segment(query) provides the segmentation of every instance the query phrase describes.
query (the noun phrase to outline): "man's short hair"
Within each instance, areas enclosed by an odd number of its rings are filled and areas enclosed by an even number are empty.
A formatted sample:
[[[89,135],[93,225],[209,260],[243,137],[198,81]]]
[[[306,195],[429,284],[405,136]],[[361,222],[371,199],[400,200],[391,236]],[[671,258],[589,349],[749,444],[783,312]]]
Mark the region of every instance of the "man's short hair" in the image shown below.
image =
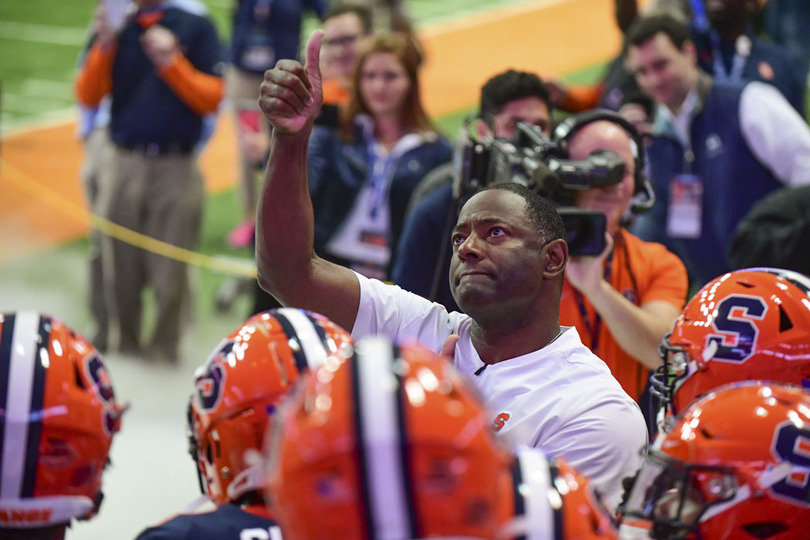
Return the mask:
[[[373,20],[371,11],[367,6],[351,3],[341,3],[329,7],[323,15],[323,23],[332,18],[346,14],[353,14],[357,16],[360,21],[364,33],[367,34],[371,33],[373,29]]]
[[[549,89],[536,74],[509,69],[492,77],[482,86],[480,100],[480,117],[486,119],[491,118],[500,112],[508,102],[528,97],[536,97],[542,100],[551,111],[552,107]]]
[[[688,26],[671,15],[662,13],[648,16],[639,19],[630,26],[626,35],[626,42],[627,46],[640,46],[661,32],[666,35],[678,50],[682,50],[685,43],[692,40],[691,32]]]
[[[566,231],[562,219],[552,203],[535,191],[521,184],[510,182],[499,182],[485,187],[480,191],[497,190],[510,191],[522,197],[526,204],[525,212],[540,234],[542,245],[555,239],[566,239]]]

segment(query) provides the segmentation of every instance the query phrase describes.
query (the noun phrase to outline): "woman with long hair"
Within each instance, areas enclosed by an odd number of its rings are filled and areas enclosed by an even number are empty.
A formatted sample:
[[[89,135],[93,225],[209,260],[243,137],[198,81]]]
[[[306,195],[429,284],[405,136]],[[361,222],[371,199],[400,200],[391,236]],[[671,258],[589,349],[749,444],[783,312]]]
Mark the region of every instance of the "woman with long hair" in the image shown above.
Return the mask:
[[[422,57],[411,38],[403,33],[379,34],[360,57],[353,78],[353,86],[348,104],[342,111],[338,129],[316,125],[309,145],[308,162],[310,189],[315,215],[315,249],[321,256],[349,267],[369,277],[387,279],[391,258],[401,231],[410,195],[420,180],[435,167],[451,160],[451,144],[437,130],[426,114],[420,97],[419,70]]]

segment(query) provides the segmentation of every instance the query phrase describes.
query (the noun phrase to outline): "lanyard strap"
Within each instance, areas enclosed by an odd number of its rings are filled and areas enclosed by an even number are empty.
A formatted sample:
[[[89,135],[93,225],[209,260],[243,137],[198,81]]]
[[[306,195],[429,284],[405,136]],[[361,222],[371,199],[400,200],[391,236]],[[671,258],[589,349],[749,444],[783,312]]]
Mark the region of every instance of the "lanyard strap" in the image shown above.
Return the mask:
[[[732,60],[730,70],[726,71],[720,44],[720,38],[717,32],[711,31],[711,38],[714,76],[717,80],[737,82],[742,80],[742,76],[745,65],[750,54],[751,44],[751,38],[744,34],[738,37],[735,46],[735,51]]]
[[[369,142],[368,146],[369,152],[371,158],[369,179],[369,183],[371,190],[371,202],[369,210],[369,215],[372,219],[376,219],[378,213],[384,202],[392,172],[391,171],[395,158],[392,153],[384,153],[378,145],[378,143],[372,138]]]
[[[587,331],[591,338],[591,351],[596,354],[599,342],[599,338],[601,330],[602,319],[598,312],[595,312],[594,321],[592,325],[588,316],[584,298],[580,290],[574,289],[574,296],[582,319]],[[609,282],[611,277],[613,256],[618,246],[615,244],[613,250],[608,254],[604,270],[604,279]],[[617,236],[617,244],[620,240],[621,236],[621,231]]]

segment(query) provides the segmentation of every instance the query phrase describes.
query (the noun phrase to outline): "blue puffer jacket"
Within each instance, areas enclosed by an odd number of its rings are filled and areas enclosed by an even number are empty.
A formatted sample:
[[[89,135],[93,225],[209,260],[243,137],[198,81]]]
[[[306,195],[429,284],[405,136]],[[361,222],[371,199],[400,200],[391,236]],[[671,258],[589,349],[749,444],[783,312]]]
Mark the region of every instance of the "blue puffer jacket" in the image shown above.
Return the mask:
[[[316,252],[323,253],[325,247],[347,217],[363,184],[368,181],[370,156],[367,132],[358,123],[353,143],[343,140],[338,132],[331,128],[323,126],[316,126],[310,139],[308,151],[308,173],[310,192],[313,204],[315,221],[314,244]],[[419,142],[405,150],[395,164],[388,194],[391,218],[389,244],[393,253],[401,233],[408,203],[413,190],[426,174],[434,168],[451,160],[452,150],[450,143],[445,137],[434,132],[422,133]]]

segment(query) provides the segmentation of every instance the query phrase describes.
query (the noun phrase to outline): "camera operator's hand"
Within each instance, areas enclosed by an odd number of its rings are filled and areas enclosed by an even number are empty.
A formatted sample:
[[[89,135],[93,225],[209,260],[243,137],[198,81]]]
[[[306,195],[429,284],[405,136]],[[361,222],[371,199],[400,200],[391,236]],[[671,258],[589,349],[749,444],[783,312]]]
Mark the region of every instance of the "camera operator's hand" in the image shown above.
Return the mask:
[[[610,234],[606,233],[605,236],[606,245],[604,251],[597,256],[572,256],[569,260],[565,270],[565,275],[572,286],[584,295],[589,298],[594,294],[598,292],[604,281],[604,261],[613,248],[614,241]]]
[[[295,60],[285,59],[279,60],[274,68],[265,72],[260,91],[259,106],[272,126],[278,133],[293,134],[300,132],[307,126],[311,127],[321,107],[323,97],[319,59],[323,31],[317,30],[311,36],[306,47],[306,66]]]

